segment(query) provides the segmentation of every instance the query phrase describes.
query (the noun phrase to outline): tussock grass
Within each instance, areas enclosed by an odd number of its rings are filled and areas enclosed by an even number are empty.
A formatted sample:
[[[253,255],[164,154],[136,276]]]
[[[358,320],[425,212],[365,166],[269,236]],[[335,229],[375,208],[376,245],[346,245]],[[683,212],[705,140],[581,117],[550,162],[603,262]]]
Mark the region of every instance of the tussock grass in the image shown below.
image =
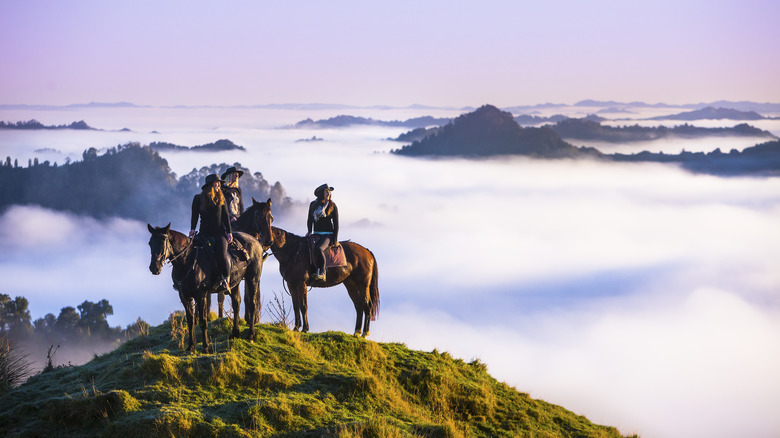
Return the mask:
[[[412,351],[401,344],[373,342],[336,332],[301,334],[270,323],[258,325],[254,342],[229,338],[231,323],[225,318],[211,322],[209,330],[215,354],[188,354],[183,351],[181,315],[173,315],[166,323],[150,329],[142,339],[132,340],[82,366],[60,368],[35,376],[0,399],[0,435],[61,436],[195,436],[266,437],[324,436],[333,437],[411,437],[536,436],[619,437],[617,429],[597,425],[558,406],[534,399],[490,377],[478,359],[468,363],[444,353]]]

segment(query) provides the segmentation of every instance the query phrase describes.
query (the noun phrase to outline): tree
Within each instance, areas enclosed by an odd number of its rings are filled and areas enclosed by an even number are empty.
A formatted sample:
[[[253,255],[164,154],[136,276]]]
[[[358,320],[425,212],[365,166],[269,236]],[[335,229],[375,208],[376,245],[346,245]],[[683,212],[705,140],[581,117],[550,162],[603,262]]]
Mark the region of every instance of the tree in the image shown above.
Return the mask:
[[[4,294],[0,294],[0,334],[6,335],[13,339],[21,339],[30,335],[33,331],[29,309],[29,303],[27,299],[23,297],[17,297],[12,300],[9,295]]]
[[[80,334],[79,325],[80,316],[72,306],[69,306],[62,308],[55,324],[56,330],[64,337],[74,337]]]
[[[86,334],[95,336],[100,335],[107,336],[111,330],[106,319],[107,316],[113,314],[113,308],[105,298],[97,303],[89,301],[85,301],[77,307],[80,313],[80,318],[78,322],[78,326],[83,329]]]
[[[33,322],[35,334],[38,336],[42,336],[47,339],[55,339],[57,319],[53,314],[49,313],[42,318],[38,318]]]

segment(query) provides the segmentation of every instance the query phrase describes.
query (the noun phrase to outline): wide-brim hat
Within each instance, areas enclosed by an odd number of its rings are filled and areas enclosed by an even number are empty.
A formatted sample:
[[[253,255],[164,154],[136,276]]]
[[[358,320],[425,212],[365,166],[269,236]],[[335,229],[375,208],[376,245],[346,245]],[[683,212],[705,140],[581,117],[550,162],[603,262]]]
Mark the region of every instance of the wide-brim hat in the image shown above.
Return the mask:
[[[314,195],[318,197],[320,196],[320,192],[321,193],[325,190],[333,191],[335,189],[327,184],[322,184],[314,190]]]
[[[206,176],[204,185],[200,188],[203,190],[207,188],[206,187],[215,182],[224,183],[225,181],[221,179],[220,178],[217,174],[211,174],[207,176]]]
[[[242,171],[235,168],[237,167],[229,167],[221,176],[222,179],[225,179],[228,174],[233,173],[237,173],[240,179],[240,177],[245,173]]]

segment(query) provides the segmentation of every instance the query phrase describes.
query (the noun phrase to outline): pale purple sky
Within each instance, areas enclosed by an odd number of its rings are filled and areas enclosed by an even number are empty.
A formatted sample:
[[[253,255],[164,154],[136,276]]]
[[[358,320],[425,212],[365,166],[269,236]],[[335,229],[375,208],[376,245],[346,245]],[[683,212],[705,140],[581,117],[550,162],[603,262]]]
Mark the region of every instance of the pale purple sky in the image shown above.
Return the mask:
[[[574,1],[334,1],[330,2],[188,1],[77,2],[0,0],[0,104],[60,104],[127,101],[143,105],[238,105],[323,102],[362,105],[404,105],[419,104],[460,107],[488,103],[504,106],[551,102],[574,103],[583,99],[680,103],[698,103],[723,99],[780,102],[780,59],[778,55],[780,3],[774,0]]]

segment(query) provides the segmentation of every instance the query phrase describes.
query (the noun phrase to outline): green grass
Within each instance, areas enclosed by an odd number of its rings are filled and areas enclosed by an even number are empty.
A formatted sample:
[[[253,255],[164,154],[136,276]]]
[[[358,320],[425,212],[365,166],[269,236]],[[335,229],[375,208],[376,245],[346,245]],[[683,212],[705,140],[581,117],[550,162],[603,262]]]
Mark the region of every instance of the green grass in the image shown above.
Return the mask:
[[[300,437],[305,436],[360,437],[466,437],[478,436],[579,437],[619,437],[617,429],[598,425],[563,408],[535,399],[493,379],[479,361],[467,362],[450,357],[447,353],[413,351],[398,343],[378,343],[335,332],[301,334],[270,325],[258,325],[254,342],[229,339],[230,323],[226,318],[210,323],[209,332],[216,353],[190,355],[182,351],[181,316],[174,316],[167,322],[82,366],[59,368],[36,376],[0,398],[0,436],[146,436]]]

